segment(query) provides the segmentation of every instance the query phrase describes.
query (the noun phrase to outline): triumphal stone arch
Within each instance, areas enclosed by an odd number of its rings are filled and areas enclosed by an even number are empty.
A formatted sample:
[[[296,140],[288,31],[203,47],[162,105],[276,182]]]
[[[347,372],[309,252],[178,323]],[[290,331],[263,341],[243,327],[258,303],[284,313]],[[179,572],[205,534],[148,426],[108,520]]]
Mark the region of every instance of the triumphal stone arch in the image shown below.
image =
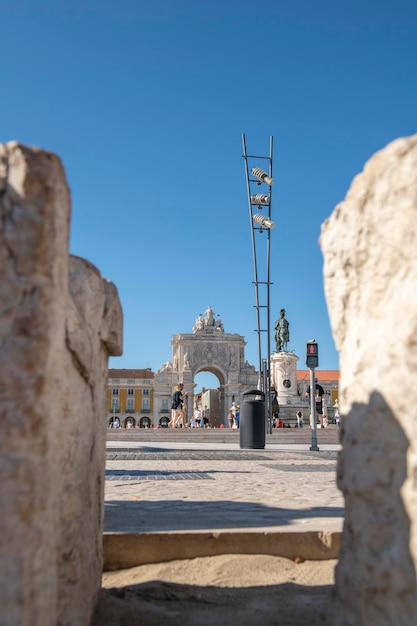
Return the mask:
[[[219,381],[220,411],[221,423],[227,424],[226,415],[233,401],[239,402],[240,394],[246,390],[256,388],[258,376],[254,366],[245,361],[244,350],[246,343],[243,336],[237,334],[225,333],[222,321],[209,305],[204,315],[199,315],[192,329],[192,333],[187,333],[174,335],[171,342],[172,346],[172,359],[165,363],[155,375],[154,398],[154,404],[155,414],[159,420],[171,405],[171,398],[174,387],[180,382],[184,384],[184,391],[188,393],[187,404],[187,422],[191,417],[194,405],[195,376],[201,372],[209,372],[215,375]]]

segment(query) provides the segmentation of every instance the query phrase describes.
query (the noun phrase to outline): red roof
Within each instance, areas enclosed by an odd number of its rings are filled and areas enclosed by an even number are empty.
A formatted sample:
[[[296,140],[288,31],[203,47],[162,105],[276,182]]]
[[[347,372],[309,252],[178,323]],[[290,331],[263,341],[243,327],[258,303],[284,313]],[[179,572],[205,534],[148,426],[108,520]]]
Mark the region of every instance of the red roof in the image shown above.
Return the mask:
[[[340,370],[315,370],[314,375],[319,381],[334,382],[338,382],[340,377]],[[306,380],[309,381],[310,379],[310,369],[306,370],[297,370],[297,380],[300,381]]]
[[[154,372],[148,368],[146,369],[108,369],[108,378],[129,379],[154,379]]]

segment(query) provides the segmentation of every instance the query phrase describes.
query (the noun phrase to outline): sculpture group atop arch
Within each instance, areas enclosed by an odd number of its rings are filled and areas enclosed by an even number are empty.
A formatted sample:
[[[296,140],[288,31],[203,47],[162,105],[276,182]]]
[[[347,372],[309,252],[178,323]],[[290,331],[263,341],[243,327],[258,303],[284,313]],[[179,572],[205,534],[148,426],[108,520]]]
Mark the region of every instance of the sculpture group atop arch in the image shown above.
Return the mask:
[[[214,332],[219,332],[224,333],[224,327],[219,315],[214,313],[210,305],[209,305],[205,312],[204,316],[201,314],[197,317],[196,322],[193,328],[193,333],[198,334],[204,333],[205,334],[210,334]],[[217,319],[214,319],[214,316],[217,316]]]

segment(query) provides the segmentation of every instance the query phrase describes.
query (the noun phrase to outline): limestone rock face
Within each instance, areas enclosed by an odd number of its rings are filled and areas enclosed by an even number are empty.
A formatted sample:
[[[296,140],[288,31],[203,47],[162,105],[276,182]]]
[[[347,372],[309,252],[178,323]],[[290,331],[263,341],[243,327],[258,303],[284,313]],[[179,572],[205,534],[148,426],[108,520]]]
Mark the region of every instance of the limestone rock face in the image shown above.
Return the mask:
[[[107,363],[109,354],[121,354],[122,330],[122,312],[115,287],[101,278],[98,270],[86,261],[68,256],[70,196],[61,162],[56,155],[14,143],[0,145],[0,424],[0,508],[2,515],[0,592],[1,622],[10,626],[24,625],[88,624],[100,585],[105,447],[104,419]]]
[[[324,256],[324,272],[325,290],[334,337],[340,354],[341,374],[339,396],[343,418],[342,435],[343,448],[338,462],[338,485],[345,495],[346,513],[341,553],[336,575],[335,625],[404,624],[414,623],[417,610],[416,568],[417,560],[417,486],[414,478],[417,474],[417,387],[415,383],[417,366],[417,136],[395,141],[373,156],[354,180],[346,197],[322,227],[321,244]]]

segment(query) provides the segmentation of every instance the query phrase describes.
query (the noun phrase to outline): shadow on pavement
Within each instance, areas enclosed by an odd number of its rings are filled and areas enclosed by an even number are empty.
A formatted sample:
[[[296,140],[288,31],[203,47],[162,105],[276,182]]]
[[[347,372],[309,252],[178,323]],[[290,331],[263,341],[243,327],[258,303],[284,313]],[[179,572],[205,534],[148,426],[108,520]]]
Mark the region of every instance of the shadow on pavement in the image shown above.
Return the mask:
[[[179,500],[157,501],[120,501],[114,500],[105,502],[104,532],[153,532],[162,531],[232,529],[267,527],[290,525],[295,522],[326,518],[343,519],[344,515],[344,507],[328,507],[322,506],[299,509],[289,509],[278,507],[268,507],[264,505],[251,502],[217,501],[193,501]]]

